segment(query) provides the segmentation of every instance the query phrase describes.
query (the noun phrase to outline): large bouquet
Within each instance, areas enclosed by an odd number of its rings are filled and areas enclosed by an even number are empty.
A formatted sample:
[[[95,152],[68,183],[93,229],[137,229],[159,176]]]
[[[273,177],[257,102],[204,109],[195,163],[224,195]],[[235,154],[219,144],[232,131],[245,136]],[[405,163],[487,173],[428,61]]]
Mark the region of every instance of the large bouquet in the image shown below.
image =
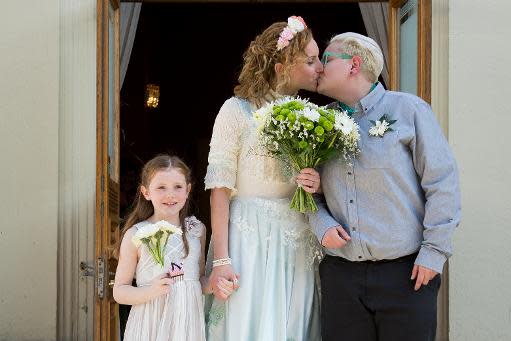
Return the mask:
[[[288,163],[297,171],[306,168],[313,168],[335,156],[342,155],[346,161],[358,153],[358,142],[360,138],[359,127],[347,113],[332,109],[318,106],[304,99],[291,97],[284,97],[268,104],[252,114],[258,123],[261,140],[271,154],[278,156]],[[318,209],[313,199],[312,195],[299,186],[295,192],[291,202],[291,208],[303,213],[309,211],[314,212]]]
[[[171,234],[183,234],[180,228],[173,225],[164,220],[162,220],[152,224],[147,224],[138,229],[134,236],[132,237],[132,241],[136,247],[140,246],[142,244],[146,245],[155,262],[159,264],[163,269],[164,263],[164,251]]]

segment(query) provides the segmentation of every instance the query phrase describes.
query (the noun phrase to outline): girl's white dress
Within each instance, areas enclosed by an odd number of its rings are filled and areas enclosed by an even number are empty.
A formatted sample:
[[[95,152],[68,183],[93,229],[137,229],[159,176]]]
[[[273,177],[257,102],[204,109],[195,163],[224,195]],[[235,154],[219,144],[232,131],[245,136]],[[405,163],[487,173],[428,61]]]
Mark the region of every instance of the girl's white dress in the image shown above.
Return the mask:
[[[153,340],[162,341],[166,340],[179,341],[205,341],[204,313],[203,309],[204,303],[200,280],[200,263],[202,259],[201,237],[205,232],[205,226],[193,216],[186,218],[185,223],[187,230],[187,239],[189,246],[189,255],[184,259],[184,246],[181,235],[170,235],[165,251],[165,260],[163,268],[155,262],[144,244],[141,245],[141,255],[136,268],[136,279],[138,287],[149,285],[154,278],[171,269],[172,264],[183,267],[184,272],[183,279],[174,283],[169,294],[161,296],[148,302],[132,306],[127,323],[123,340],[130,341]],[[145,221],[133,226],[138,229],[149,222]]]
[[[216,119],[211,140],[205,184],[206,188],[225,187],[232,190],[228,233],[229,253],[235,271],[240,274],[240,287],[225,303],[207,296],[206,312],[208,341],[320,341],[319,300],[317,278],[317,266],[321,256],[321,249],[303,214],[290,210],[290,199],[296,188],[291,169],[285,167],[281,161],[269,156],[258,142],[257,130],[251,114],[257,107],[245,100],[234,97],[225,102]],[[211,271],[211,245],[207,265],[207,274]]]

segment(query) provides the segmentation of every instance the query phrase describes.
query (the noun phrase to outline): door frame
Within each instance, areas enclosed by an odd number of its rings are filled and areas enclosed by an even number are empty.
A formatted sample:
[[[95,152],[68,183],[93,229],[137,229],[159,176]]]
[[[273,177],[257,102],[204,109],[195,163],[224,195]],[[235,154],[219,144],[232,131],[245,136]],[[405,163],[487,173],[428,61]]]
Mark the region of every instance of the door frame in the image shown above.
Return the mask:
[[[119,117],[120,84],[119,79],[119,21],[120,3],[133,1],[111,0],[97,0],[97,143],[96,170],[96,251],[97,259],[104,257],[109,258],[110,254],[105,251],[104,240],[111,240],[112,224],[110,213],[112,206],[111,199],[117,195],[117,205],[119,192],[118,188],[119,182],[111,182],[105,157],[108,153],[108,147],[105,141],[105,133],[108,134],[108,102],[109,98],[108,89],[108,78],[109,74],[108,65],[108,42],[108,3],[116,4],[115,32],[117,42],[115,50],[115,98],[116,117]],[[432,17],[431,0],[419,0],[418,27],[418,95],[431,104],[431,25]],[[408,0],[296,0],[287,2],[294,3],[298,2],[319,3],[329,2],[344,3],[384,2],[389,4],[389,20],[388,24],[389,40],[389,73],[390,81],[388,85],[390,90],[399,90],[399,53],[398,21],[399,8]],[[102,264],[107,267],[100,283],[99,266],[96,262],[96,271],[97,289],[102,287],[104,298],[98,298],[98,290],[95,291],[94,328],[94,340],[112,340],[112,324],[119,320],[108,301],[112,299],[109,287],[109,273],[116,270],[109,268],[109,261]],[[446,273],[443,277],[444,296],[438,307],[443,313],[438,334],[441,340],[448,340],[448,309],[448,278]],[[278,0],[223,0],[224,2],[239,3],[249,2],[282,3]],[[183,0],[145,0],[146,3],[177,3]],[[115,139],[116,145],[115,152],[119,154],[118,118]],[[216,2],[210,0],[190,0],[189,3],[199,3]],[[117,185],[117,192],[112,195],[111,189]],[[119,222],[118,207],[117,207],[117,217],[113,220]],[[118,163],[115,168],[118,175],[119,169]]]
[[[431,40],[432,5],[431,0],[418,0],[418,50],[417,73],[418,77],[417,86],[417,95],[429,103],[431,103],[431,52],[432,38]],[[388,25],[389,39],[389,67],[390,89],[398,91],[399,85],[399,9],[409,0],[389,0],[389,21]]]
[[[97,103],[96,144],[96,180],[95,275],[96,285],[94,295],[94,340],[113,341],[118,340],[118,307],[113,298],[112,287],[116,264],[112,253],[113,247],[119,238],[119,137],[120,93],[120,36],[120,0],[97,0],[97,77],[96,81],[97,91],[96,99]],[[113,146],[109,146],[109,141],[113,141]],[[109,33],[114,33],[112,38]],[[112,65],[114,70],[109,70]]]

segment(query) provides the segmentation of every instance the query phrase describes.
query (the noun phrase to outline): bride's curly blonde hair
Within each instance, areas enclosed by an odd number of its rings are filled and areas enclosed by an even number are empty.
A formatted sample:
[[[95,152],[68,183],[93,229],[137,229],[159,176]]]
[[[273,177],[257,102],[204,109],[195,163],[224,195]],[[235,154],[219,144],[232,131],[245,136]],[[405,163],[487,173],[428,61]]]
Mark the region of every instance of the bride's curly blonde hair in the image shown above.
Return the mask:
[[[313,38],[312,33],[309,28],[297,33],[290,41],[289,45],[278,51],[277,48],[277,43],[280,34],[288,24],[285,22],[278,22],[273,24],[266,29],[252,41],[243,56],[243,66],[238,78],[239,83],[234,89],[234,94],[239,97],[244,98],[259,105],[266,94],[271,90],[277,91],[290,82],[290,71],[293,66],[306,59],[306,55],[304,51],[307,45]],[[282,77],[278,79],[274,68],[276,63],[283,63]]]

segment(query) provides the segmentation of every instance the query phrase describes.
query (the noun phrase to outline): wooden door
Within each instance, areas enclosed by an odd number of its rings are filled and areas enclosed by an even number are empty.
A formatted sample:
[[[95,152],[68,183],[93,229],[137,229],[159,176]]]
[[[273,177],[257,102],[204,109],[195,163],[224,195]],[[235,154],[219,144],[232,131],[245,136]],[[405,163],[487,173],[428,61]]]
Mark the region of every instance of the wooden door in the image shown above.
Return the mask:
[[[391,0],[389,3],[389,45],[390,67],[390,89],[412,93],[422,98],[429,103],[431,102],[431,0]]]
[[[119,0],[98,0],[97,5],[98,20],[97,27],[97,142],[96,209],[96,280],[94,341],[119,341],[119,327],[118,306],[113,299],[112,291],[113,281],[117,263],[111,252],[119,237],[119,88]]]

